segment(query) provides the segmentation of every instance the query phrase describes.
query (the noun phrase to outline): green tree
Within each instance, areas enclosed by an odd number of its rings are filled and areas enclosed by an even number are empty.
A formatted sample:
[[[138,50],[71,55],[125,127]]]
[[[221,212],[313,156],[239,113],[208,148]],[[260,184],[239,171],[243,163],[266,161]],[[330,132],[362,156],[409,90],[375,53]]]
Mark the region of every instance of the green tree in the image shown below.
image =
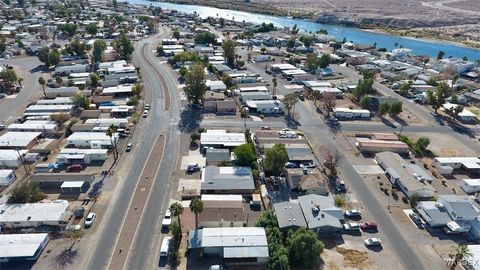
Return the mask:
[[[131,40],[126,34],[122,34],[118,39],[113,42],[113,46],[115,50],[120,56],[121,59],[126,60],[131,60],[131,56],[134,50],[133,44]]]
[[[44,78],[43,77],[39,77],[38,82],[42,87],[44,97],[45,95],[46,97],[45,86],[46,82]]]
[[[363,96],[370,95],[375,93],[375,91],[373,88],[373,83],[374,83],[373,79],[370,78],[368,79],[359,80],[357,86],[352,92],[352,94],[355,100],[360,100]]]
[[[469,249],[467,245],[461,244],[457,244],[454,248],[453,261],[451,265],[450,264],[450,269],[454,270],[455,269],[457,268],[458,263],[465,259],[472,257],[473,255]]]
[[[422,155],[426,153],[427,153],[427,148],[430,143],[430,141],[428,137],[420,137],[414,144],[414,149],[413,149],[417,154]]]
[[[390,107],[388,113],[391,117],[395,117],[397,116],[403,111],[402,107],[402,103],[401,101],[397,101],[390,104]]]
[[[265,170],[271,175],[278,176],[283,171],[285,164],[288,160],[288,155],[285,146],[282,144],[275,144],[272,148],[267,150],[266,152],[265,163]]]
[[[20,185],[14,189],[9,199],[9,203],[35,203],[45,198],[45,194],[41,191],[39,185],[36,183],[29,182],[25,182]]]
[[[266,228],[271,227],[278,227],[278,222],[274,212],[272,210],[268,210],[264,212],[257,218],[257,220],[255,224],[256,227],[262,227]]]
[[[401,95],[406,96],[409,92],[410,88],[410,84],[408,83],[402,83],[399,88],[399,91]]]
[[[135,96],[131,96],[133,97],[130,97],[126,104],[129,106],[134,106],[138,105],[139,102],[137,97]]]
[[[0,72],[0,86],[3,91],[6,92],[10,91],[18,81],[19,78],[16,73],[13,69],[5,68]]]
[[[464,107],[460,105],[458,105],[454,107],[453,110],[453,114],[457,117],[458,117],[460,113],[464,110]]]
[[[84,42],[80,42],[80,40],[76,38],[77,39],[72,40],[66,47],[66,52],[71,55],[76,55],[80,56],[85,54],[87,50],[87,46]]]
[[[189,206],[192,213],[194,213],[195,217],[195,228],[198,229],[198,215],[203,212],[203,208],[204,206],[203,202],[200,198],[196,197],[192,199]]]
[[[385,102],[386,103],[383,103],[379,104],[378,110],[378,114],[381,116],[384,116],[389,113],[390,109],[390,104]]]
[[[334,200],[335,206],[339,207],[343,207],[345,205],[346,201],[346,200],[345,196],[342,195],[338,195],[334,197]]]
[[[294,267],[298,269],[312,269],[318,267],[320,263],[320,255],[324,249],[324,244],[318,239],[316,234],[312,231],[305,228],[300,228],[294,232],[289,234],[287,241],[288,250],[289,254],[289,258],[290,264]]]
[[[77,24],[73,23],[66,23],[60,27],[60,29],[63,33],[69,37],[71,37],[75,35],[77,31]]]
[[[359,104],[362,109],[366,109],[369,110],[371,105],[371,98],[369,96],[365,96],[360,99]]]
[[[290,39],[286,42],[286,45],[287,49],[291,49],[294,48],[295,44],[295,39],[292,38]]]
[[[443,59],[443,58],[445,54],[445,52],[441,51],[439,51],[437,55],[437,61]]]
[[[275,76],[272,80],[273,90],[273,95],[276,95],[276,91],[278,83],[277,79]]]
[[[172,36],[177,39],[181,38],[180,37],[180,32],[178,30],[174,30],[172,33]]]
[[[158,56],[165,56],[165,52],[163,48],[163,46],[157,46],[157,47],[156,51]]]
[[[92,57],[94,62],[96,63],[101,62],[101,56],[103,52],[107,47],[107,45],[105,41],[101,40],[95,40],[94,44],[93,45],[93,54],[92,52],[93,57]]]
[[[100,77],[94,73],[90,74],[90,86],[94,88],[96,88],[100,85],[99,81],[100,83]]]
[[[59,51],[56,49],[51,49],[48,55],[48,66],[55,66],[59,64],[60,63],[60,59],[61,55]]]
[[[181,221],[180,217],[183,213],[184,209],[181,203],[179,202],[175,202],[171,204],[169,208],[170,211],[173,216],[178,218],[178,222],[181,232]]]
[[[189,101],[195,103],[193,104],[198,104],[200,100],[202,100],[206,91],[206,88],[204,76],[204,67],[202,63],[199,62],[191,66],[185,77],[186,83],[184,90]]]
[[[331,61],[331,58],[329,54],[322,54],[322,55],[319,60],[319,66],[320,68],[324,68],[328,67]]]
[[[302,42],[303,42],[303,43],[305,47],[309,47],[314,43],[314,39],[311,37],[307,36],[303,36],[298,39]]]
[[[286,109],[287,109],[288,115],[289,116],[290,116],[292,108],[293,110],[295,106],[298,101],[298,97],[295,93],[291,93],[285,95],[282,101],[283,102]]]
[[[175,242],[177,243],[180,242],[181,236],[182,236],[181,229],[177,221],[172,221],[170,225],[169,226],[169,230],[173,237]]]
[[[70,119],[70,115],[66,113],[55,113],[51,115],[50,116],[50,120],[54,121],[57,125],[61,126],[62,125],[67,121]]]
[[[2,35],[0,35],[0,53],[1,53],[5,52],[6,48],[6,38]]]
[[[98,27],[96,23],[91,23],[89,24],[85,27],[85,29],[86,33],[93,36],[97,34],[98,32]]]
[[[309,53],[308,55],[307,53],[305,64],[308,71],[312,72],[316,70],[319,67],[320,63],[319,59],[318,58],[316,53]]]
[[[431,90],[427,91],[427,101],[430,106],[437,112],[440,107],[445,103],[445,99],[449,97],[451,93],[451,89],[447,84],[442,82],[438,84],[435,91],[431,91]]]
[[[292,28],[291,30],[291,34],[295,35],[298,34],[299,30],[299,29],[296,23]]]
[[[141,93],[143,89],[143,85],[139,83],[135,83],[132,88],[132,94],[138,97],[142,96],[141,95]]]
[[[195,38],[195,43],[198,44],[216,44],[216,35],[210,32],[202,32],[198,34],[197,34]]]
[[[111,124],[107,130],[105,132],[108,137],[110,137],[111,142],[113,150],[114,158],[115,162],[118,158],[118,154],[116,141],[115,134],[117,132],[117,128],[115,125]]]
[[[234,41],[230,39],[226,39],[222,44],[223,54],[229,65],[233,65],[235,60],[235,48],[236,44],[235,41]]]
[[[270,257],[270,259],[268,265],[268,269],[273,270],[277,270],[279,269],[284,270],[288,270],[290,269],[288,253],[287,249],[282,245],[280,246],[276,246],[274,249],[273,253]]]
[[[88,109],[90,105],[90,100],[85,96],[79,93],[77,93],[71,97],[71,99],[74,105],[81,108],[86,109]]]
[[[112,7],[113,5],[114,9],[117,9],[118,5],[118,4],[117,0],[112,0]]]
[[[234,149],[235,157],[236,155],[238,165],[243,166],[251,166],[252,164],[256,159],[256,157],[253,145],[249,143],[245,144],[243,144],[239,146],[238,146]]]

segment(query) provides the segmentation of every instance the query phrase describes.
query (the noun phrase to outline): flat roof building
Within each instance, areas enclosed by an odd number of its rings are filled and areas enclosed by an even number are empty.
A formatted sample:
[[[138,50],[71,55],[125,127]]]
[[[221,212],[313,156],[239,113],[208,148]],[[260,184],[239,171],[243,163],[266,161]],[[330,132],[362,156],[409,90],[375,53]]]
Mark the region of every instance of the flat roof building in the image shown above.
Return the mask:
[[[251,168],[247,167],[224,167],[208,166],[202,169],[202,178],[201,190],[206,193],[241,194],[250,194],[254,191],[255,187],[252,173]]]
[[[287,201],[285,202],[276,203],[273,205],[279,226],[280,229],[301,228],[307,228],[307,225],[301,209],[300,205],[297,203]]]
[[[60,201],[48,203],[36,203],[14,204],[6,204],[0,205],[0,226],[4,229],[13,229],[31,227],[37,227],[42,225],[46,225],[63,228],[68,224],[68,220],[72,213],[68,211],[69,203],[66,201],[60,200]]]
[[[29,149],[38,143],[38,138],[43,134],[40,132],[20,132],[10,131],[0,136],[0,148],[7,149]]]
[[[16,123],[10,124],[7,128],[8,131],[31,132],[40,132],[44,134],[53,134],[57,132],[58,130],[58,125],[54,121],[46,120],[28,120],[22,123]]]
[[[235,147],[246,143],[245,133],[229,133],[225,130],[211,130],[209,129],[205,132],[201,133],[201,137],[200,142],[203,147],[207,146],[220,147]]]
[[[25,261],[35,260],[39,257],[42,252],[47,244],[48,244],[49,238],[47,233],[28,233],[26,234],[0,234],[0,262],[19,261],[27,260]]]
[[[407,154],[410,150],[409,146],[405,143],[400,141],[386,140],[381,140],[365,138],[356,138],[355,143],[356,147],[362,152],[369,153],[376,153],[381,152],[388,151],[400,154]]]

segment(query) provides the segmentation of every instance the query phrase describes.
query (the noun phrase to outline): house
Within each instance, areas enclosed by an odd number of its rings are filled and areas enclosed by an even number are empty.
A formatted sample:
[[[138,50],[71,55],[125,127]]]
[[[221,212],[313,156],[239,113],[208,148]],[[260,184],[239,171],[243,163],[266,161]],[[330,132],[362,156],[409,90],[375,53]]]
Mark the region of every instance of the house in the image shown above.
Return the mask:
[[[370,112],[369,110],[359,109],[353,109],[340,107],[336,107],[333,111],[335,117],[343,119],[369,119],[370,117]]]
[[[225,130],[217,130],[209,129],[205,132],[201,133],[200,143],[202,147],[207,147],[228,148],[232,148],[246,143],[245,133],[229,133]]]
[[[124,118],[99,118],[97,119],[87,119],[85,122],[85,124],[92,124],[97,127],[109,127],[112,125],[118,128],[125,128],[128,124],[128,119]]]
[[[50,88],[50,87],[45,89],[46,98],[51,99],[53,99],[59,97],[71,97],[80,92],[80,91],[78,87],[66,87]]]
[[[468,173],[476,173],[480,172],[480,158],[476,157],[435,157],[433,163],[439,172],[444,175],[448,175],[452,174],[454,170],[462,170]]]
[[[30,180],[32,183],[36,183],[43,189],[59,189],[63,184],[71,182],[82,182],[82,188],[88,189],[91,185],[94,182],[95,178],[93,174],[78,173],[73,174],[69,173],[57,173],[53,174],[49,173],[34,173]]]
[[[307,144],[301,143],[297,143],[295,144],[286,144],[285,146],[288,156],[288,161],[291,162],[299,164],[301,163],[310,162],[314,160],[315,159],[311,149],[310,148]]]
[[[251,100],[246,102],[246,106],[247,106],[250,112],[255,112],[261,114],[282,114],[284,111],[284,105],[281,101],[277,100]]]
[[[410,198],[414,195],[421,199],[425,199],[433,197],[436,193],[436,190],[428,183],[433,181],[433,177],[417,165],[404,160],[401,156],[396,153],[386,151],[375,154],[375,159],[379,165],[385,172],[387,177],[393,185],[398,186],[406,196]]]
[[[22,162],[21,153],[23,151],[19,151],[7,149],[0,149],[0,168],[17,168],[21,166]]]
[[[475,67],[475,62],[471,61],[466,61],[462,59],[458,58],[446,58],[438,61],[432,64],[432,68],[437,71],[442,72],[446,70],[452,70],[459,74],[465,73],[471,70]]]
[[[202,169],[201,186],[202,193],[211,194],[239,194],[250,195],[255,189],[254,181],[251,168],[247,167],[225,167],[207,166]]]
[[[108,149],[89,149],[67,148],[62,149],[57,157],[56,162],[59,165],[81,164],[85,165],[95,163],[102,163],[107,159],[108,155]]]
[[[355,138],[355,144],[358,149],[362,152],[367,153],[375,153],[387,151],[396,153],[401,154],[408,154],[410,150],[409,146],[401,141],[395,140],[379,140],[367,138]]]
[[[68,211],[69,203],[63,200],[47,203],[36,203],[14,204],[4,204],[0,205],[0,225],[3,230],[14,230],[24,228],[36,228],[43,225],[49,226],[62,230],[68,223],[68,221],[72,213]]]
[[[106,134],[102,132],[75,132],[67,138],[67,145],[79,148],[103,149],[108,149],[112,148],[112,145],[118,141],[118,135],[116,132],[111,138]]]
[[[480,179],[463,179],[460,183],[460,187],[465,193],[470,194],[476,193],[480,192]]]
[[[342,227],[341,221],[345,220],[343,210],[335,206],[333,198],[330,196],[325,196],[313,194],[308,195],[300,196],[297,198],[306,221],[307,227],[312,230],[318,234],[329,235],[327,234],[337,233],[341,231]]]
[[[230,151],[227,149],[222,149],[208,148],[206,151],[206,165],[219,165],[227,161],[230,161]]]
[[[459,116],[456,115],[461,121],[466,122],[471,122],[475,120],[477,115],[471,112],[467,109],[463,108],[463,110],[457,115]],[[450,103],[446,103],[442,105],[444,111],[449,113],[452,114],[459,105]]]
[[[301,194],[314,194],[326,196],[329,194],[328,183],[327,185],[327,180],[324,175],[317,171],[318,170],[313,170],[303,174],[300,183],[300,190]]]
[[[7,129],[8,131],[27,132],[40,132],[45,135],[52,135],[57,133],[58,131],[58,126],[56,122],[48,120],[28,120],[22,123],[15,123],[8,125]]]
[[[244,209],[243,199],[241,195],[225,194],[226,195],[208,194],[204,194],[200,197],[204,205],[203,212],[199,214],[198,219],[200,228],[232,227],[242,227],[247,226],[248,216]]]
[[[230,228],[205,228],[197,230],[192,230],[189,232],[188,249],[200,251],[206,255],[213,255],[221,257],[226,264],[232,263],[239,264],[245,263],[250,264],[259,264],[264,265],[268,263],[269,257],[268,246],[265,229],[260,227],[234,227]]]
[[[205,84],[210,91],[218,92],[222,92],[227,90],[227,86],[225,85],[223,81],[219,80],[215,81],[210,80],[206,80]]]
[[[54,114],[63,113],[68,115],[71,116],[75,107],[74,105],[33,105],[26,108],[24,114],[22,114],[26,117],[33,116],[43,116],[47,117],[52,115]]]
[[[130,96],[132,93],[132,85],[128,84],[129,85],[120,85],[112,87],[107,87],[103,88],[102,93],[102,95],[122,96]]]
[[[4,262],[15,261],[36,261],[48,243],[49,242],[49,238],[47,233],[28,233],[24,234],[0,234],[0,263]]]
[[[480,211],[473,202],[473,197],[469,196],[451,195],[439,195],[437,201],[422,201],[417,203],[416,210],[429,227],[452,227],[459,226],[465,228],[470,228],[472,223],[476,223],[479,215]]]
[[[30,149],[34,146],[39,142],[39,137],[43,134],[40,132],[18,132],[10,131],[0,136],[0,149]]]
[[[280,229],[287,230],[291,229],[304,228],[308,228],[299,203],[292,202],[288,201],[276,203],[273,206],[278,223]]]
[[[16,176],[15,171],[10,169],[0,169],[0,186],[9,186],[14,180],[15,182]]]

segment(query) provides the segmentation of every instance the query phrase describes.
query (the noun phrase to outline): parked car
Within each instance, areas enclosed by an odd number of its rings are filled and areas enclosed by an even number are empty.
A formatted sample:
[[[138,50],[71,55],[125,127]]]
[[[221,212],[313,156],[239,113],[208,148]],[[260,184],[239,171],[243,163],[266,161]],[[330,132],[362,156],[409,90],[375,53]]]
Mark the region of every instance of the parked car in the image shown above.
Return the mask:
[[[199,170],[200,168],[199,164],[197,163],[188,163],[187,166],[187,172],[194,172]]]
[[[70,224],[72,225],[67,225],[65,228],[65,232],[76,231],[80,230],[81,229],[81,225],[79,224]]]
[[[303,168],[315,168],[317,166],[315,162],[312,161],[312,162],[300,164],[300,167]]]
[[[167,227],[168,229],[168,227],[171,223],[172,221],[171,216],[171,212],[168,208],[165,214],[164,219],[162,221],[162,227]]]
[[[132,149],[133,148],[133,144],[132,143],[128,143],[126,147],[126,152],[130,152]]]
[[[143,114],[143,118],[146,118],[148,115],[148,110],[144,110]]]
[[[145,104],[144,108],[145,110],[149,110],[150,109],[150,105],[149,104]]]
[[[6,128],[6,126],[2,124],[0,124],[0,131]]]
[[[364,222],[360,224],[360,227],[362,231],[375,230],[377,230],[377,226],[378,227],[376,223],[374,222]]]
[[[85,210],[83,207],[79,207],[74,210],[74,215],[75,219],[79,219],[83,217]]]
[[[378,246],[382,244],[381,240],[379,239],[381,238],[371,238],[364,240],[364,242],[367,247],[374,246]]]
[[[328,120],[329,122],[333,123],[337,123],[338,121],[338,119],[337,118],[332,116],[333,117],[329,117]]]
[[[261,130],[271,130],[271,127],[267,126],[263,126],[262,125]]]
[[[422,221],[419,215],[415,213],[410,213],[409,216],[412,220],[412,221],[418,225],[422,224]]]
[[[69,172],[79,172],[83,170],[84,168],[85,167],[81,164],[75,164],[67,166],[66,171]]]
[[[213,265],[209,267],[209,270],[226,270],[224,269],[226,268],[221,265]]]
[[[6,94],[2,93],[0,93],[0,98],[2,98],[6,97]]]
[[[345,212],[345,216],[350,217],[360,217],[361,215],[361,211],[357,209],[351,209],[353,210],[348,210]]]
[[[341,181],[338,181],[337,188],[337,192],[342,193],[346,192],[347,191],[345,183],[343,180],[339,180]]]
[[[354,222],[351,222],[343,224],[343,229],[346,231],[359,231],[360,229],[360,225],[358,223]]]
[[[92,226],[94,221],[96,217],[96,214],[92,212],[90,213],[89,213],[85,221],[84,226],[85,227],[87,228]]]
[[[297,166],[297,164],[291,162],[287,162],[286,164],[285,162],[285,168],[296,168]]]

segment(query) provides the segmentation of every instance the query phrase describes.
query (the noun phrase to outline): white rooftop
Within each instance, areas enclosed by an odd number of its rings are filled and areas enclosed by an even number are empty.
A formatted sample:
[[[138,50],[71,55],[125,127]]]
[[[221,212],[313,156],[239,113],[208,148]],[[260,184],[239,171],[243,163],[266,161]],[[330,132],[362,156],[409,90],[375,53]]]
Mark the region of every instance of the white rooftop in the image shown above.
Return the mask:
[[[109,136],[105,133],[101,132],[75,132],[68,137],[68,141],[83,140],[98,141],[102,141],[106,140],[110,141],[111,140]]]
[[[201,200],[204,201],[242,201],[242,195],[228,194],[202,194],[201,196]]]
[[[268,246],[267,242],[266,235],[264,228],[258,227],[226,227],[222,228],[202,228],[202,247],[237,247],[260,246]]]
[[[201,134],[201,144],[204,145],[213,145],[234,146],[238,146],[246,143],[245,133],[227,133],[226,130],[207,130],[206,132],[202,133]]]
[[[61,186],[61,188],[81,188],[83,186],[84,182],[85,181],[64,181]]]
[[[58,221],[65,220],[65,214],[70,204],[66,201],[58,201],[60,202],[44,203],[36,203],[14,204],[6,204],[0,205],[0,223],[5,222],[22,222],[26,221],[35,222],[39,222]]]
[[[132,91],[132,85],[118,85],[120,86],[108,87],[104,88],[102,92],[104,94],[122,93],[131,93]]]
[[[11,124],[6,128],[10,130],[21,129],[31,129],[29,130],[36,129],[52,129],[56,128],[57,124],[53,121],[47,120],[28,120],[22,123],[17,123]]]
[[[48,237],[48,233],[30,233],[26,234],[0,234],[0,258],[26,257],[33,257],[40,246]]]
[[[4,147],[8,147],[23,148],[25,147],[42,134],[41,132],[17,132],[9,131],[0,137],[0,148]]]

